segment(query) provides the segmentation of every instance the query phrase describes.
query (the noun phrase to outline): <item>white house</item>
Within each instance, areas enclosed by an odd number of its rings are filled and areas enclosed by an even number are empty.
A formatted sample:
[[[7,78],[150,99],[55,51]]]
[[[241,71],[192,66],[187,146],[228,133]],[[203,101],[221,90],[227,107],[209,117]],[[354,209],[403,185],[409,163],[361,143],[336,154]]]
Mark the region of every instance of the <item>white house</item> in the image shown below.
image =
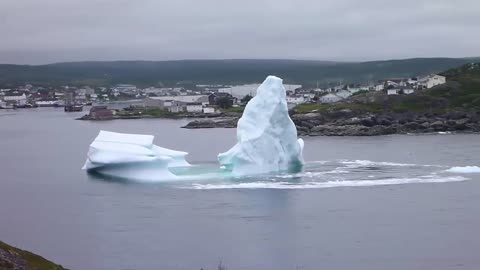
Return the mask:
[[[392,86],[396,87],[400,85],[396,82],[392,81],[390,81],[390,80],[386,82],[388,86]]]
[[[407,82],[409,85],[416,85],[418,80],[416,79],[418,78],[409,78]]]
[[[428,76],[421,78],[418,80],[418,84],[419,88],[426,89],[432,88],[433,87],[437,85],[445,84],[446,82],[446,77],[438,75],[428,75]]]
[[[291,96],[287,96],[286,99],[287,103],[298,104],[299,104],[305,103],[305,97],[300,95],[293,95]]]
[[[203,113],[206,114],[212,114],[216,112],[214,107],[204,107],[203,109]]]
[[[388,89],[387,91],[387,95],[398,95],[399,91],[399,89]]]
[[[20,107],[22,107],[26,105],[27,103],[27,98],[25,94],[24,93],[21,95],[16,95],[8,96],[4,96],[4,101],[8,103],[8,102],[12,103],[17,106]]]
[[[0,108],[6,108],[7,105],[5,104],[7,103],[1,100],[0,101]]]
[[[342,98],[332,93],[330,93],[320,97],[319,100],[320,103],[334,103],[339,101],[343,99]]]
[[[186,107],[184,103],[180,102],[172,101],[165,101],[164,104],[164,108],[167,108],[168,111],[172,113],[177,113],[184,112]]]
[[[414,89],[409,88],[407,89],[403,89],[403,93],[409,95],[407,94],[411,94],[414,93]]]
[[[256,91],[260,84],[247,84],[245,85],[237,85],[221,88],[218,89],[218,92],[230,93],[229,94],[240,99],[245,96],[248,95],[254,96],[256,95]],[[297,89],[302,87],[302,85],[298,85],[284,84],[284,86],[287,92],[289,91],[293,92]]]
[[[384,90],[384,84],[383,83],[375,85],[375,91],[380,91]]]
[[[203,107],[201,103],[187,103],[186,106],[186,111],[192,113],[199,113],[203,112]]]

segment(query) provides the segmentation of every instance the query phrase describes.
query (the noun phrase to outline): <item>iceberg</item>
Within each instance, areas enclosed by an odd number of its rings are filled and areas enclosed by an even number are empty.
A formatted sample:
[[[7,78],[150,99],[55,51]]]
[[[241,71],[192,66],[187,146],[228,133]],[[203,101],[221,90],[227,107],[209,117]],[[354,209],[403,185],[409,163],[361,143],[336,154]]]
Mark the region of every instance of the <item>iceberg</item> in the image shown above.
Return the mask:
[[[217,175],[240,176],[281,171],[299,171],[304,163],[302,155],[304,144],[303,139],[298,139],[295,125],[289,116],[286,100],[286,91],[280,78],[270,75],[257,90],[257,94],[247,105],[237,127],[237,144],[226,152],[218,155],[218,160],[221,165],[220,172],[208,172]],[[187,152],[171,150],[153,144],[154,136],[148,135],[114,133],[102,130],[91,144],[87,155],[87,159],[83,168],[88,171],[111,177],[128,179],[138,181],[162,181],[192,179],[192,175],[182,174],[182,170],[195,173],[195,177],[199,177],[198,172],[203,170],[185,170],[179,167],[191,166],[186,160]],[[205,178],[210,174],[203,172]]]
[[[286,98],[286,91],[283,85],[282,79],[274,76],[269,76],[257,90],[257,95],[249,101],[237,126],[237,144],[226,152],[218,155],[218,160],[224,168],[231,171],[235,175],[241,175],[300,169],[304,163],[302,155],[304,144],[303,139],[297,139],[297,131],[295,125],[289,116]]]
[[[168,168],[191,166],[186,160],[187,152],[177,151],[157,146],[153,144],[154,136],[149,135],[125,134],[106,131],[101,130],[96,138],[91,144],[87,155],[87,159],[82,169],[99,173],[105,175],[115,177],[146,181],[150,181],[175,179],[176,175],[171,172]]]

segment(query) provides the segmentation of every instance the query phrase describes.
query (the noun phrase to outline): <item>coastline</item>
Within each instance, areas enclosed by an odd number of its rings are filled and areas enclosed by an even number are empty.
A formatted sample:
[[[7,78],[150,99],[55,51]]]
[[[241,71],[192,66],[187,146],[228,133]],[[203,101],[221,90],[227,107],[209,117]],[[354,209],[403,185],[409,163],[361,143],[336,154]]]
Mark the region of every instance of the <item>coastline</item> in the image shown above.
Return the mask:
[[[440,114],[434,113],[388,113],[384,112],[375,114],[373,113],[359,114],[347,109],[342,110],[319,113],[317,112],[303,113],[293,113],[291,117],[297,128],[298,136],[373,136],[399,134],[423,134],[446,133],[480,133],[480,113],[476,112],[466,112],[458,111]],[[239,117],[225,117],[220,120],[204,119],[197,119],[190,122],[181,128],[193,129],[210,128],[235,128]]]
[[[5,243],[0,240],[0,269],[25,270],[68,270],[63,267],[52,262],[42,257],[31,252],[16,248]]]

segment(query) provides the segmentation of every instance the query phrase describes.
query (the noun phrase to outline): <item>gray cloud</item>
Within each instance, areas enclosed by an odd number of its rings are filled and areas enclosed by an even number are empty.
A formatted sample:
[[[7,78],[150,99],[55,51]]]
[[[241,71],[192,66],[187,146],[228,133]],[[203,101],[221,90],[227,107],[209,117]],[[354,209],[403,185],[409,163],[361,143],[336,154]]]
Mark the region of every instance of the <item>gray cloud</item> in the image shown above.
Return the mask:
[[[38,0],[1,0],[0,8],[0,63],[29,63],[34,64],[64,61],[99,60],[162,60],[185,59],[254,58],[281,58],[356,61],[361,60],[443,56],[450,57],[479,56],[480,2],[476,0],[406,0],[400,1],[380,0],[196,0]]]

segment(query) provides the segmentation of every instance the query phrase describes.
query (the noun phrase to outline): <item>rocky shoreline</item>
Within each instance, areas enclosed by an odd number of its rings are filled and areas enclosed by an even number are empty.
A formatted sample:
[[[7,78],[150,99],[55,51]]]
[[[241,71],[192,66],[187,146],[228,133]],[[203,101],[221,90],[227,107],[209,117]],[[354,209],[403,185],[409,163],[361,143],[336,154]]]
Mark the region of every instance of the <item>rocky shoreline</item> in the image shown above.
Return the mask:
[[[295,124],[299,135],[302,136],[372,136],[398,134],[422,134],[444,132],[469,133],[475,133],[480,132],[480,112],[463,112],[459,111],[444,113],[396,113],[390,112],[358,114],[348,109],[343,110],[322,112],[298,113],[292,113],[291,117]],[[192,129],[209,128],[235,128],[237,124],[239,117],[224,117],[216,119],[197,119],[187,124],[184,128]]]
[[[296,125],[299,135],[308,136],[369,136],[399,134],[416,134],[440,132],[480,132],[480,113],[476,112],[452,112],[440,114],[432,113],[414,113],[410,112],[406,113],[368,113],[359,115],[348,109],[319,113],[295,114],[291,116]]]

